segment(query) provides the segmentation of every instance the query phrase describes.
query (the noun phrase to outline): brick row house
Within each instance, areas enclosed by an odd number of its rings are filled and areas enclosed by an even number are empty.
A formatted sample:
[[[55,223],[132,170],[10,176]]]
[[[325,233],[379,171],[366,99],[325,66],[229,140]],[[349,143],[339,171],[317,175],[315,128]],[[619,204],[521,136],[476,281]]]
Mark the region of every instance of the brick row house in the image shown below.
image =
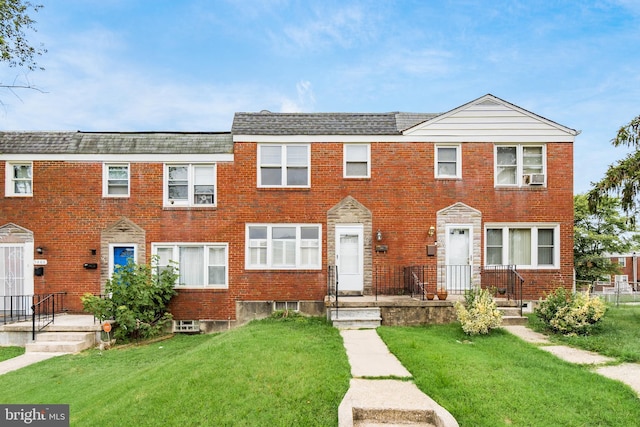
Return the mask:
[[[178,262],[180,277],[171,311],[177,321],[199,321],[209,329],[248,319],[282,306],[316,314],[322,313],[331,270],[338,273],[340,292],[369,295],[377,292],[377,270],[389,266],[464,266],[461,274],[442,276],[439,284],[459,291],[481,284],[486,267],[513,265],[524,280],[524,299],[536,299],[561,284],[571,290],[573,281],[573,145],[577,132],[489,94],[442,114],[389,113],[236,113],[229,133],[110,132],[0,132],[0,177],[4,177],[4,195],[0,199],[0,296],[66,292],[65,304],[72,313],[82,311],[80,298],[85,292],[100,294],[114,267],[131,258],[145,264],[156,254],[162,266],[172,260]]]

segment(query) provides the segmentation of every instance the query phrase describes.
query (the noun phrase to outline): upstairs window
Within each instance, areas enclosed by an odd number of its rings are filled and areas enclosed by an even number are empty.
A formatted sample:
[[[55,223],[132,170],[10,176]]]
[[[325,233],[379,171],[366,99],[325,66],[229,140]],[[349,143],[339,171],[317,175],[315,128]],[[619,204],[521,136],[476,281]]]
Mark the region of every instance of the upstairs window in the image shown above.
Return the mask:
[[[283,145],[260,144],[258,147],[258,187],[310,187],[310,146],[301,144]]]
[[[216,171],[215,164],[169,164],[165,166],[165,206],[191,206],[204,207],[216,205]]]
[[[130,193],[130,173],[128,164],[103,164],[103,197],[129,197]]]
[[[534,146],[510,145],[497,145],[495,149],[495,186],[544,186],[546,183],[545,158],[545,147],[540,145]]]
[[[343,167],[344,173],[344,178],[370,178],[370,144],[345,144],[343,152],[344,163]]]
[[[319,269],[321,265],[321,247],[320,243],[321,229],[319,225],[262,224],[247,225],[246,264],[246,269]]]
[[[435,174],[436,178],[462,178],[461,165],[461,150],[459,145],[453,146],[435,146]]]
[[[7,162],[5,168],[6,173],[5,186],[5,194],[8,198],[12,196],[19,197],[29,197],[33,196],[32,179],[32,173],[33,167],[32,162]]]

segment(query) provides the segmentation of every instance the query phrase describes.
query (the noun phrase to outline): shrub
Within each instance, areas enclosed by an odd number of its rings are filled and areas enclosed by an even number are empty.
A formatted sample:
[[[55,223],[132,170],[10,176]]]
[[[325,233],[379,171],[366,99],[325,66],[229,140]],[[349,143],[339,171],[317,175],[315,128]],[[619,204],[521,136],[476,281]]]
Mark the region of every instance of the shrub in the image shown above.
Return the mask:
[[[475,289],[465,292],[465,305],[458,301],[456,302],[455,307],[458,321],[460,321],[463,330],[467,335],[488,334],[491,330],[500,326],[502,322],[502,313],[497,309],[496,304],[490,292],[485,289]]]
[[[596,296],[592,296],[587,292],[568,293],[565,288],[561,287],[550,294],[546,296],[545,300],[540,299],[538,306],[534,311],[537,317],[544,323],[547,328],[555,333],[560,333],[566,335],[587,335],[597,324],[603,317],[606,311],[606,306],[602,299]]]
[[[132,339],[148,338],[159,335],[167,324],[172,320],[171,314],[167,312],[166,307],[175,293],[174,285],[178,277],[177,269],[172,265],[158,269],[157,275],[152,272],[158,268],[147,265],[139,265],[130,260],[127,265],[118,269],[107,282],[105,286],[106,297],[86,294],[82,297],[82,301],[84,310],[91,313],[102,322],[108,319],[113,320],[113,337],[125,341]],[[152,263],[157,263],[157,257],[153,257]]]

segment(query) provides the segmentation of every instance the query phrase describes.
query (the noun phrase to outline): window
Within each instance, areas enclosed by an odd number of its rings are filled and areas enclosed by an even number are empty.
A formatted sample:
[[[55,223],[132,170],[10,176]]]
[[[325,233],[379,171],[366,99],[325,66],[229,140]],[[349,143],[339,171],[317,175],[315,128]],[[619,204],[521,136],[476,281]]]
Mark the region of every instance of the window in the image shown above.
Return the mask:
[[[460,146],[435,146],[435,170],[436,178],[462,178],[461,169],[461,154]]]
[[[7,162],[5,168],[6,172],[5,187],[5,196],[28,197],[33,196],[32,179],[32,173],[33,167],[31,162]]]
[[[129,165],[127,164],[103,164],[103,197],[129,197],[130,178]]]
[[[344,164],[343,169],[345,178],[370,178],[370,144],[345,144],[343,152]]]
[[[258,146],[258,187],[310,187],[310,145],[268,145],[262,144]]]
[[[497,145],[495,149],[495,185],[500,186],[522,186],[543,185],[546,183],[545,160],[545,153],[544,146],[509,146]]]
[[[540,268],[558,268],[559,252],[558,237],[559,227],[555,226],[494,226],[486,228],[486,245],[485,260],[486,265],[515,265],[519,267]]]
[[[170,206],[215,206],[217,201],[216,198],[216,171],[215,164],[170,164],[165,166],[165,205]]]
[[[626,266],[626,258],[624,257],[619,257],[617,262],[620,267],[625,268]]]
[[[321,269],[321,247],[320,243],[321,229],[320,225],[261,224],[247,225],[246,236],[247,240],[246,269]]]
[[[228,246],[224,244],[174,243],[168,244],[158,243],[153,245],[153,253],[158,256],[158,266],[161,270],[173,263],[177,264],[179,275],[177,286],[181,287],[212,288],[228,288]]]

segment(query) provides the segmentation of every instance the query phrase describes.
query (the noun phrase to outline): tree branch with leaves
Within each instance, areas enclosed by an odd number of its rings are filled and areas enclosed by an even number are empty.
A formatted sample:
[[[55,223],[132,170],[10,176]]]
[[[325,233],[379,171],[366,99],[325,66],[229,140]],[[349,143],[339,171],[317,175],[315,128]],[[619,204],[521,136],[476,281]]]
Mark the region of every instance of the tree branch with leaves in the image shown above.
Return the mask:
[[[629,123],[619,129],[615,138],[610,142],[616,147],[625,146],[636,150],[609,167],[603,179],[593,185],[587,196],[591,212],[596,212],[605,202],[608,195],[617,194],[620,198],[620,205],[631,219],[635,219],[638,208],[638,197],[640,193],[640,116],[638,116]]]

